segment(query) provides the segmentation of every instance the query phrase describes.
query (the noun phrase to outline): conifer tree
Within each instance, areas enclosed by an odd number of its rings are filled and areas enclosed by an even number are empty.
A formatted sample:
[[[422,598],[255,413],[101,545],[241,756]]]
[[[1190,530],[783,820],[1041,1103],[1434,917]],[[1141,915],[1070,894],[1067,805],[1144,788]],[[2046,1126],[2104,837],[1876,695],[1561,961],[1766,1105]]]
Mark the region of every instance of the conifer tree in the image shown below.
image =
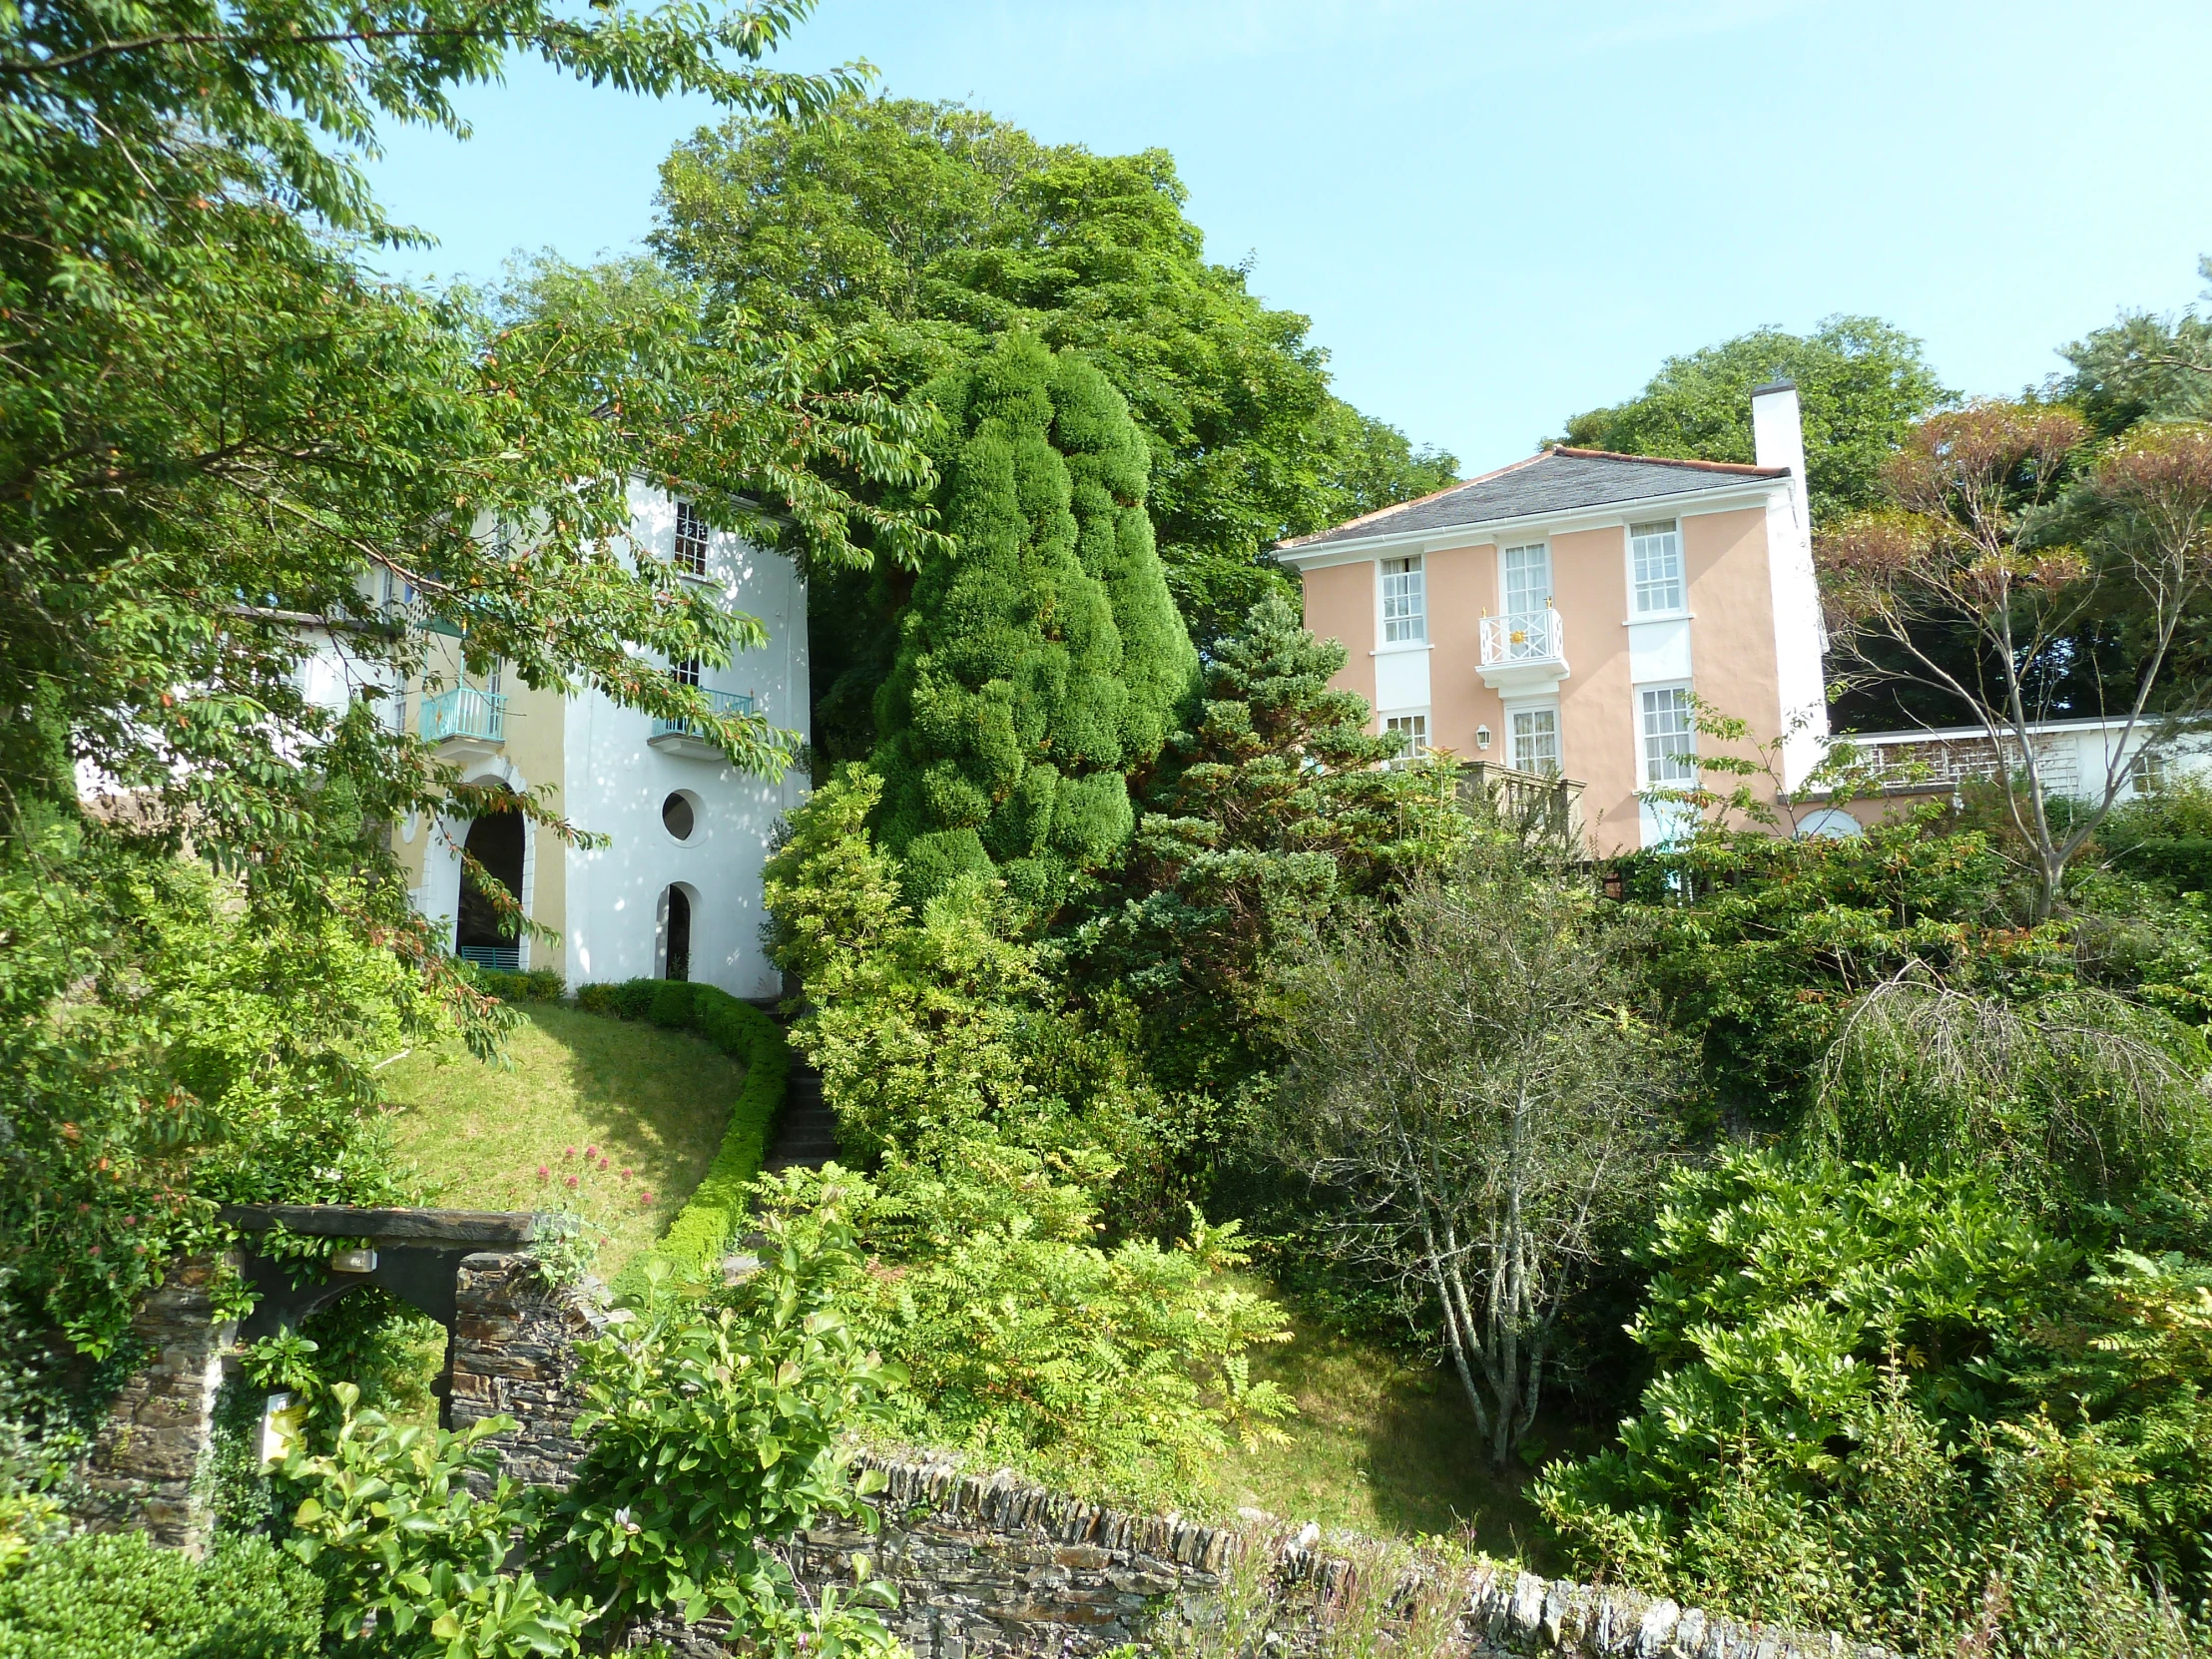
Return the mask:
[[[1103,864],[1130,834],[1134,820],[1124,773],[1154,761],[1196,669],[1196,655],[1168,593],[1144,506],[1149,453],[1121,397],[1088,360],[1017,334],[1004,336],[970,368],[934,383],[930,393],[941,413],[942,522],[959,551],[925,561],[901,620],[897,657],[876,701],[876,770],[884,780],[881,842],[902,860],[908,893],[926,897],[963,870],[998,870],[1016,893],[1041,906],[1057,904],[1075,873]]]

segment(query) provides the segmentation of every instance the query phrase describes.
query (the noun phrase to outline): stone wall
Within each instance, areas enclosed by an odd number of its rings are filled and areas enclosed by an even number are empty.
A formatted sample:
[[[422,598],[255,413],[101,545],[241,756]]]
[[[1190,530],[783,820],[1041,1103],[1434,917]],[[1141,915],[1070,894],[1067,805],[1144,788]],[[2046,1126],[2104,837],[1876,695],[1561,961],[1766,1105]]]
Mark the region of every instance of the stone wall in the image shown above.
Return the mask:
[[[1368,1541],[1252,1525],[1226,1528],[1091,1504],[1003,1471],[983,1476],[944,1458],[865,1452],[858,1463],[883,1475],[877,1533],[837,1521],[801,1535],[788,1550],[796,1577],[811,1591],[852,1581],[855,1554],[900,1594],[890,1623],[919,1659],[993,1659],[1021,1654],[1086,1659],[1167,1625],[1256,1620],[1287,1658],[1316,1651],[1318,1632],[1331,1621],[1424,1622],[1470,1658],[1532,1651],[1655,1659],[1875,1659],[1881,1650],[1762,1629],[1621,1590],[1541,1579],[1504,1564],[1452,1565]],[[584,1450],[573,1428],[583,1404],[572,1388],[575,1346],[604,1324],[591,1289],[548,1294],[528,1256],[487,1251],[461,1263],[450,1351],[450,1417],[455,1428],[505,1413],[519,1426],[493,1439],[501,1471],[528,1484],[565,1486]],[[94,1454],[90,1474],[101,1524],[140,1524],[164,1542],[195,1546],[206,1533],[191,1487],[207,1443],[231,1326],[211,1323],[212,1262],[187,1264],[145,1306],[135,1327],[156,1357],[124,1392]],[[714,1627],[661,1623],[631,1631],[631,1646],[663,1639],[687,1659],[712,1659],[724,1652]]]
[[[575,1368],[574,1345],[596,1333],[603,1322],[593,1281],[574,1291],[548,1293],[539,1282],[532,1259],[519,1254],[481,1253],[465,1258],[456,1278],[456,1314],[448,1345],[448,1419],[455,1430],[495,1415],[511,1415],[520,1426],[496,1439],[500,1471],[525,1484],[560,1487],[567,1484],[584,1449],[572,1427],[584,1404],[567,1385]]]
[[[83,1519],[100,1530],[139,1527],[159,1542],[199,1553],[212,1523],[204,1498],[196,1490],[196,1479],[211,1442],[216,1401],[222,1383],[224,1356],[235,1336],[236,1322],[215,1321],[210,1291],[220,1266],[216,1258],[192,1258],[177,1264],[164,1284],[146,1298],[132,1324],[132,1335],[148,1349],[147,1363],[118,1392],[84,1469],[88,1494],[79,1507]]]

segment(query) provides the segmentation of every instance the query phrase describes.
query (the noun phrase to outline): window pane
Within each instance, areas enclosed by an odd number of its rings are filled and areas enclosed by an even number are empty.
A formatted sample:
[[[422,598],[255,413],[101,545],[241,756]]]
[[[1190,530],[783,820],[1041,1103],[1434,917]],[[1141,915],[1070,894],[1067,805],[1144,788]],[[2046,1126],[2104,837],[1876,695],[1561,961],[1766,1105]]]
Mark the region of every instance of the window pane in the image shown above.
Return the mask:
[[[701,668],[700,661],[696,656],[676,662],[672,665],[675,678],[683,685],[696,687],[700,684]]]
[[[1531,617],[1545,610],[1552,598],[1551,578],[1547,546],[1540,544],[1507,549],[1504,553],[1505,609],[1507,616],[1517,619]]]
[[[1420,557],[1382,561],[1382,584],[1384,643],[1417,643],[1425,641],[1424,581]]]
[[[689,501],[678,501],[674,562],[678,569],[692,575],[705,576],[708,542],[707,526]]]
[[[1648,787],[1694,787],[1697,782],[1694,729],[1689,691],[1685,687],[1644,690],[1640,696]]]
[[[1511,764],[1518,770],[1557,776],[1561,770],[1557,718],[1557,710],[1547,709],[1514,711],[1511,716]]]
[[[1676,611],[1685,607],[1679,531],[1676,520],[1630,525],[1635,611],[1640,614]]]
[[[1419,757],[1427,752],[1425,715],[1389,716],[1384,723],[1385,733],[1400,740],[1399,752],[1391,764],[1400,765]]]

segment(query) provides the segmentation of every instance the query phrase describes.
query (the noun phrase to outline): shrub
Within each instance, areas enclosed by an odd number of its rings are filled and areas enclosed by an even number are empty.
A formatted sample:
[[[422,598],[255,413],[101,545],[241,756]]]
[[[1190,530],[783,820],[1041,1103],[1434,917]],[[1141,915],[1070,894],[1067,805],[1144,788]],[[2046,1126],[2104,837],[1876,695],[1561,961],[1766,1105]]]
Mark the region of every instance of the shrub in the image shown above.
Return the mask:
[[[480,968],[474,973],[477,986],[488,994],[505,1002],[548,1002],[560,1000],[565,993],[565,979],[553,969],[535,969],[525,972]]]
[[[318,1571],[328,1589],[326,1628],[343,1642],[371,1620],[386,1652],[410,1655],[432,1651],[490,1659],[572,1654],[594,1605],[548,1595],[530,1574],[505,1571],[512,1536],[529,1531],[539,1512],[536,1495],[501,1476],[476,1497],[466,1481],[489,1476],[496,1463],[484,1439],[515,1428],[513,1418],[489,1417],[458,1433],[418,1426],[394,1427],[375,1411],[356,1411],[357,1390],[342,1382],[332,1391],[345,1412],[330,1455],[317,1457],[295,1448],[282,1470],[287,1481],[312,1484],[294,1514],[290,1551]]]
[[[69,1536],[36,1547],[21,1570],[0,1579],[0,1659],[310,1659],[319,1652],[322,1591],[312,1574],[258,1536],[219,1536],[204,1561],[155,1545],[138,1533]]]
[[[648,1009],[648,1018],[656,1025],[671,1029],[683,1029],[692,1025],[695,1017],[696,993],[700,988],[687,981],[664,980],[654,982]]]
[[[765,1267],[724,1304],[695,1317],[687,1305],[655,1295],[639,1317],[613,1323],[579,1354],[590,1447],[542,1540],[551,1589],[602,1598],[612,1626],[657,1609],[679,1609],[693,1621],[712,1609],[737,1619],[729,1646],[761,1654],[885,1655],[895,1650],[879,1620],[829,1592],[806,1608],[776,1541],[810,1525],[823,1511],[876,1525],[863,1495],[882,1484],[879,1473],[850,1477],[850,1430],[878,1411],[882,1388],[895,1379],[832,1304],[833,1285],[860,1268],[850,1229],[831,1205],[818,1215],[807,1239],[792,1238],[772,1219]]]
[[[616,986],[606,982],[595,982],[579,986],[575,996],[575,1005],[579,1011],[612,1015],[619,1013],[615,996]]]

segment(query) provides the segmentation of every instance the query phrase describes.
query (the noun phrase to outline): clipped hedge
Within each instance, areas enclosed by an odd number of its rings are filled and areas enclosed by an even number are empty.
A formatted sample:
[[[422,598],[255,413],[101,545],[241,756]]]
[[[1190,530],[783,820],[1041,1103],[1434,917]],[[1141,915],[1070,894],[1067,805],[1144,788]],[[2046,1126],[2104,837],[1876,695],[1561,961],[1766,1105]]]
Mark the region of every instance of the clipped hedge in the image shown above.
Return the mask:
[[[259,1536],[220,1535],[201,1562],[152,1543],[140,1533],[80,1534],[39,1545],[16,1571],[0,1577],[0,1659],[310,1659],[321,1652],[322,1588],[311,1572]]]
[[[718,1153],[701,1183],[650,1254],[631,1263],[613,1287],[618,1295],[634,1296],[644,1291],[647,1260],[658,1256],[684,1277],[703,1274],[718,1260],[745,1215],[745,1191],[761,1171],[784,1099],[792,1057],[783,1030],[768,1013],[710,984],[640,978],[620,983],[584,985],[577,992],[578,1008],[695,1032],[745,1067],[745,1075]]]
[[[560,973],[552,969],[534,969],[526,972],[484,968],[476,968],[475,979],[478,987],[493,997],[509,1002],[548,1002],[560,1000],[565,995],[565,981]]]

